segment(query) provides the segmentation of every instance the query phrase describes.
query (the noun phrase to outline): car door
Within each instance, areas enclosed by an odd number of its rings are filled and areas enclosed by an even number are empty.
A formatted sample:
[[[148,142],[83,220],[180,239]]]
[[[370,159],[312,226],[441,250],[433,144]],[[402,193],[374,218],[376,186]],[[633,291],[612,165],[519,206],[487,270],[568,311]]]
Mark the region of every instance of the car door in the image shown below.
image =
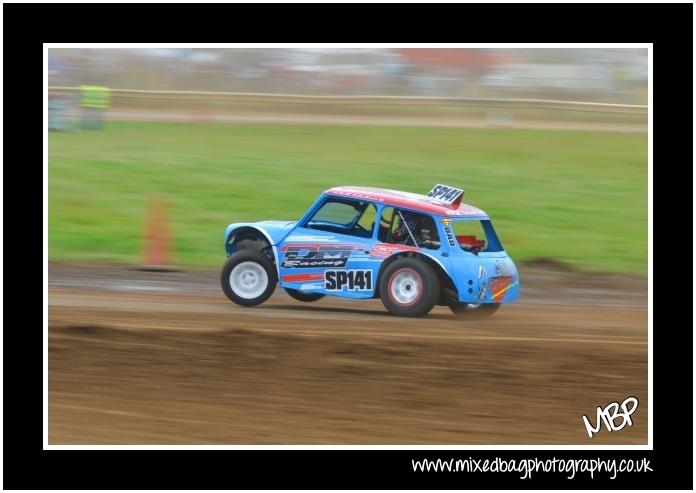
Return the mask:
[[[281,287],[303,291],[353,298],[371,298],[376,288],[376,277],[379,261],[369,256],[375,229],[376,208],[372,203],[351,199],[328,197],[312,216],[298,226],[283,242],[279,250],[279,270]]]

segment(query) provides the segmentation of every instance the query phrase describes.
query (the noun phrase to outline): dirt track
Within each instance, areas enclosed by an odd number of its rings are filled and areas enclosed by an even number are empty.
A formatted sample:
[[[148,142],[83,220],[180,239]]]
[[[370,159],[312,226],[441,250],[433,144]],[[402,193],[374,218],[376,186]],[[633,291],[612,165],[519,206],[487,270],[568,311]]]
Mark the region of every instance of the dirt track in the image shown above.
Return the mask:
[[[216,272],[147,273],[117,266],[50,264],[49,269],[49,444],[647,444],[648,401],[647,388],[647,282],[640,279],[588,276],[522,267],[522,303],[505,306],[488,321],[456,320],[446,308],[438,307],[424,319],[404,319],[388,315],[379,301],[356,302],[325,299],[305,305],[280,292],[259,308],[240,308],[228,301],[218,288]],[[595,408],[631,395],[641,400],[631,426],[613,433],[603,428],[592,440],[587,437],[581,415],[594,417]]]

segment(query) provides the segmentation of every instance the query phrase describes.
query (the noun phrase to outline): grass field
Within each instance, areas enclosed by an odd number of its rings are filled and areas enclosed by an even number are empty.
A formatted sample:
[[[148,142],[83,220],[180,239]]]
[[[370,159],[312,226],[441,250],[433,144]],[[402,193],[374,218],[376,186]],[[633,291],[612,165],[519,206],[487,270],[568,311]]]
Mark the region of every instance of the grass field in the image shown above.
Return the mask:
[[[647,134],[507,129],[476,129],[346,126],[264,125],[193,125],[150,123],[113,123],[101,132],[53,133],[49,134],[49,258],[139,262],[147,195],[164,194],[170,198],[175,262],[180,265],[217,266],[224,262],[223,231],[229,222],[270,219],[297,219],[323,190],[332,186],[349,184],[390,188],[425,193],[436,183],[446,183],[466,189],[465,201],[488,211],[508,252],[516,261],[547,257],[584,269],[647,275]]]

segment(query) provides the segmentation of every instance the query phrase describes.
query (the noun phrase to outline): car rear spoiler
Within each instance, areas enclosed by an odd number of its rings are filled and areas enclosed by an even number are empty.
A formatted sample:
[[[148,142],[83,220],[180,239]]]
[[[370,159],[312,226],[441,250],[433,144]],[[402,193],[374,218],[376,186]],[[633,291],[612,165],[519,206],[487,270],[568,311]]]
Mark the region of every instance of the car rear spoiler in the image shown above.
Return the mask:
[[[437,200],[446,204],[453,208],[457,208],[460,204],[465,190],[440,184],[436,184],[426,196]]]

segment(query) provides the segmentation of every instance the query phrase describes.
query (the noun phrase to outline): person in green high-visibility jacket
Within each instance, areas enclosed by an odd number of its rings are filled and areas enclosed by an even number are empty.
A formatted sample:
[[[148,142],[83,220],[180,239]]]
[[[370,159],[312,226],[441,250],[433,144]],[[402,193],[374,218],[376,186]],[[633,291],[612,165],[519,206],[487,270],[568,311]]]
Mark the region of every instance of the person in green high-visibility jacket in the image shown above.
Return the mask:
[[[81,95],[80,104],[82,115],[82,129],[99,129],[103,128],[104,122],[104,114],[106,110],[110,105],[110,90],[108,87],[95,85],[80,85],[80,91]]]

